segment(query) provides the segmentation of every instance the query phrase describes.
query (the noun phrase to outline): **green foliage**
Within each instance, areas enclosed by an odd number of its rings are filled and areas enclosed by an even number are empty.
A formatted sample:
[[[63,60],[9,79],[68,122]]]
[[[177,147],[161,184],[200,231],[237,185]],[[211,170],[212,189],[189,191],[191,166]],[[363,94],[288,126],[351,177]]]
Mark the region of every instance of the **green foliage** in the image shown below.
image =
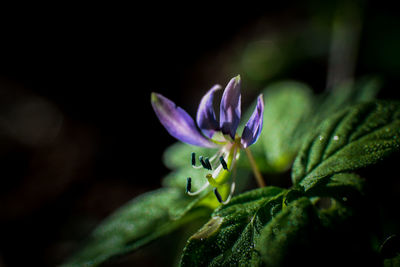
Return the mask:
[[[307,196],[326,196],[335,198],[339,200],[344,201],[352,200],[359,197],[363,194],[365,186],[365,180],[358,175],[354,173],[339,173],[331,176],[327,176],[319,181],[311,190],[307,191]]]
[[[348,224],[348,220],[354,216],[354,212],[345,206],[333,200],[329,207],[320,208],[317,201],[304,197],[296,190],[283,190],[279,188],[267,187],[245,193],[233,199],[231,203],[216,210],[207,224],[190,238],[184,250],[180,266],[325,266],[348,266],[342,263],[350,256],[360,256],[353,248],[366,247],[368,237],[361,230],[355,230],[360,222],[356,221]],[[376,254],[366,248],[366,250],[371,254],[358,262],[362,263],[370,261],[376,262]],[[330,258],[331,250],[338,254],[334,259]],[[336,247],[342,240],[346,240],[346,244]],[[305,257],[311,251],[313,256]],[[335,264],[331,265],[326,259]]]
[[[211,215],[211,219],[206,225],[190,238],[187,245],[184,250],[181,265],[186,266],[248,266],[250,261],[257,253],[254,249],[254,244],[258,239],[263,228],[282,207],[282,202],[285,190],[274,187],[265,187],[241,195],[232,199],[230,203],[219,208]]]
[[[400,104],[393,102],[383,102],[379,101],[370,103],[358,105],[344,110],[324,121],[319,128],[305,144],[299,153],[294,163],[292,176],[294,184],[302,187],[306,192],[321,182],[328,176],[343,172],[350,172],[374,164],[388,156],[392,153],[399,150],[400,144]]]
[[[342,110],[325,120],[322,112],[311,120],[307,120],[307,114],[312,111],[303,106],[304,113],[299,112],[300,108],[296,107],[296,93],[288,97],[288,92],[302,92],[300,88],[284,90],[282,83],[280,89],[270,94],[270,100],[279,102],[264,114],[265,118],[282,118],[282,122],[272,119],[269,125],[271,131],[264,131],[260,140],[264,151],[275,151],[277,156],[273,161],[266,152],[267,164],[274,167],[269,170],[285,170],[272,162],[297,153],[299,140],[306,140],[293,167],[294,190],[283,191],[274,198],[264,197],[244,203],[236,200],[243,196],[252,196],[256,191],[249,192],[232,199],[231,203],[217,210],[212,216],[210,222],[189,240],[184,251],[181,264],[185,266],[226,266],[238,265],[243,266],[288,266],[297,261],[307,263],[301,260],[306,247],[313,250],[321,235],[326,235],[327,240],[338,242],[337,237],[346,238],[351,241],[339,251],[346,257],[338,257],[338,263],[349,255],[346,250],[356,255],[358,252],[350,250],[352,246],[366,247],[369,242],[357,243],[365,239],[362,232],[360,237],[349,238],[340,234],[331,236],[326,234],[344,223],[344,232],[350,228],[345,223],[354,216],[352,211],[334,200],[340,201],[345,205],[352,205],[355,198],[359,198],[364,194],[365,180],[353,171],[375,164],[398,150],[398,113],[400,109],[398,103],[378,102],[363,104]],[[370,98],[374,93],[374,87],[369,83],[370,87],[357,93],[342,89],[341,99],[326,97],[324,102],[331,102],[330,109],[337,111],[348,103]],[[304,125],[309,126],[321,124],[316,130],[306,134]],[[365,248],[371,255],[371,262],[376,262],[376,254]],[[286,123],[285,116],[292,119],[289,127],[281,127]],[[315,256],[312,264],[319,266],[322,262]],[[322,108],[315,106],[314,111]],[[313,198],[304,197],[304,193],[308,196]],[[297,112],[297,117],[292,114]],[[260,214],[264,216],[262,221]]]
[[[96,228],[82,250],[71,259],[65,266],[96,266],[114,256],[126,253],[134,250],[161,236],[167,234],[188,222],[202,216],[207,215],[207,211],[200,209],[189,211],[188,206],[193,206],[194,199],[187,196],[180,190],[172,188],[163,188],[158,190],[145,194],[124,205]]]
[[[286,208],[275,217],[262,229],[260,237],[256,245],[256,249],[261,257],[265,266],[284,266],[285,261],[293,261],[293,258],[302,256],[298,251],[301,247],[311,247],[313,240],[314,233],[318,231],[319,222],[316,210],[308,198],[303,197],[289,204],[287,208]]]
[[[311,91],[306,85],[296,82],[288,82],[277,83],[267,88],[264,92],[265,103],[264,116],[264,127],[265,131],[262,132],[260,139],[261,146],[263,147],[267,163],[275,171],[281,172],[287,170],[291,164],[301,143],[302,132],[299,127],[304,120],[310,116],[312,105],[312,96]]]
[[[296,82],[279,82],[265,89],[264,129],[258,142],[251,147],[257,164],[268,179],[268,174],[275,175],[285,174],[290,167],[293,186],[287,189],[270,186],[242,193],[249,184],[251,169],[249,163],[243,155],[238,162],[236,195],[228,204],[221,206],[210,189],[194,197],[185,196],[186,177],[192,177],[192,191],[199,189],[205,182],[206,170],[191,168],[191,152],[210,158],[216,151],[178,143],[167,149],[163,157],[165,165],[172,170],[163,181],[163,188],[144,195],[132,201],[113,214],[95,229],[83,249],[70,260],[69,265],[86,266],[98,265],[113,257],[133,251],[155,239],[172,232],[198,218],[209,218],[208,222],[188,239],[181,258],[181,266],[291,266],[295,265],[320,266],[374,265],[399,266],[398,254],[391,253],[391,258],[382,258],[371,240],[380,240],[373,211],[369,211],[367,207],[369,181],[363,177],[363,172],[396,155],[400,148],[400,103],[384,101],[372,101],[355,105],[360,102],[371,100],[376,94],[379,82],[374,79],[366,79],[355,84],[344,85],[325,95],[315,97],[306,85]],[[246,122],[254,108],[250,107],[241,122]],[[219,192],[225,197],[228,191],[227,187]]]
[[[374,99],[380,85],[380,81],[375,78],[365,78],[354,84],[348,83],[332,90],[329,94],[317,95],[312,95],[311,90],[308,86],[302,83],[293,81],[284,81],[275,83],[267,87],[263,92],[265,101],[264,118],[264,126],[259,141],[251,147],[257,157],[258,162],[262,171],[270,173],[280,173],[286,171],[291,165],[305,139],[312,131],[316,127],[324,120],[336,112],[341,110],[353,104]],[[252,111],[255,103],[253,104],[244,115],[242,122],[246,122]]]
[[[206,181],[205,176],[207,171],[203,169],[193,169],[191,165],[191,153],[195,151],[197,155],[211,156],[214,151],[180,143],[176,143],[164,153],[164,163],[173,170],[163,181],[164,188],[142,195],[123,206],[97,227],[84,245],[83,249],[67,262],[66,266],[96,266],[116,256],[132,252],[154,240],[171,232],[200,217],[207,217],[219,204],[211,189],[206,190],[193,198],[185,194],[186,178],[192,176],[192,191],[198,190]],[[237,185],[239,189],[246,183],[249,171],[245,169],[240,169],[237,174],[242,178]],[[221,188],[220,193],[225,199],[229,188],[226,186]]]

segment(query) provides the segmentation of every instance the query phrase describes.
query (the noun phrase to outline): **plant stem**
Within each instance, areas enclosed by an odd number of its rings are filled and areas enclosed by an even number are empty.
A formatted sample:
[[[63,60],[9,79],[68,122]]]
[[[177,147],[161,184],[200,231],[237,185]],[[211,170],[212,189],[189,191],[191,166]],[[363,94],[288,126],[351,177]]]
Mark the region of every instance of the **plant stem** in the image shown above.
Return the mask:
[[[253,171],[256,181],[259,187],[265,187],[266,185],[263,178],[261,173],[260,172],[252,154],[252,153],[249,148],[246,148],[244,149],[246,153]]]

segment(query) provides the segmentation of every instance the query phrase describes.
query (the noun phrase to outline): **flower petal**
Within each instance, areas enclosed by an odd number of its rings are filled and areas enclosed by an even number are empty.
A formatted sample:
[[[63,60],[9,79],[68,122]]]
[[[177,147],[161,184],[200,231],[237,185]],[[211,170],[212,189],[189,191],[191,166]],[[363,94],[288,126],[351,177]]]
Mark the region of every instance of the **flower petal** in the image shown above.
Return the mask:
[[[263,118],[264,106],[263,95],[261,94],[258,98],[257,105],[253,113],[246,124],[243,131],[241,138],[241,142],[242,144],[245,148],[251,145],[256,142],[260,135],[262,130],[263,124]]]
[[[216,118],[213,106],[213,100],[214,94],[217,90],[221,89],[221,85],[214,85],[203,97],[199,105],[196,118],[197,124],[202,131],[204,135],[205,135],[210,138],[212,137],[215,132],[219,130],[219,125],[216,119]]]
[[[221,101],[220,108],[220,126],[221,130],[224,134],[228,134],[234,139],[236,131],[240,121],[241,113],[241,96],[240,89],[241,83],[240,74],[230,80],[224,91]]]
[[[205,147],[215,147],[216,145],[201,134],[197,128],[194,121],[190,115],[184,110],[176,105],[175,103],[161,95],[156,93],[151,93],[151,102],[154,110],[161,123],[172,136],[183,142],[193,145]]]

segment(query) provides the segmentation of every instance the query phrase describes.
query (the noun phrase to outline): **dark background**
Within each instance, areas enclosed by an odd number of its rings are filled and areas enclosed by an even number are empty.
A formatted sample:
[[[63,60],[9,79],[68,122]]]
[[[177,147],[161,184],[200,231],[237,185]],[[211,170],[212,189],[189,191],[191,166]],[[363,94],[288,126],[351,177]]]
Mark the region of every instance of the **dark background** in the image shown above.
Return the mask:
[[[243,80],[243,108],[267,83],[283,79],[295,79],[309,84],[317,93],[326,88],[334,22],[346,22],[344,28],[360,36],[350,47],[355,49],[351,78],[377,74],[384,81],[381,98],[398,98],[397,86],[399,81],[400,59],[400,21],[397,10],[386,1],[359,1],[349,7],[345,1],[304,1],[300,2],[275,2],[236,4],[218,7],[214,4],[200,3],[161,6],[155,3],[138,6],[98,5],[5,7],[1,9],[0,43],[0,266],[53,266],[65,260],[100,220],[127,201],[139,194],[159,187],[162,176],[169,172],[161,163],[163,149],[175,141],[161,126],[150,106],[150,92],[156,91],[172,99],[194,116],[201,96],[215,83],[226,84],[230,78],[240,73]]]

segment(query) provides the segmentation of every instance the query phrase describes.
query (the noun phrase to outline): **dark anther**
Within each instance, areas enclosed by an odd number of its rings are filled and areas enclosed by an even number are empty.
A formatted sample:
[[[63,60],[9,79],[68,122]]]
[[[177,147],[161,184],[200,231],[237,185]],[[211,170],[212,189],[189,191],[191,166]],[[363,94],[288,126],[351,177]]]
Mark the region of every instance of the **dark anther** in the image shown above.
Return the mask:
[[[205,161],[204,160],[203,156],[200,156],[199,159],[200,162],[203,167],[203,168],[208,169],[208,167]]]
[[[222,167],[226,170],[228,170],[227,164],[222,155],[220,158],[219,157]]]
[[[214,193],[218,201],[221,203],[223,202],[222,198],[220,194],[217,189],[218,188],[214,188]]]
[[[208,170],[212,170],[212,168],[211,164],[209,160],[209,158],[205,158],[205,162],[207,166],[207,167]]]
[[[191,177],[189,177],[187,178],[186,189],[186,193],[190,192],[191,190]]]
[[[192,152],[191,157],[191,162],[192,166],[195,166],[196,164],[196,157],[195,152]]]

